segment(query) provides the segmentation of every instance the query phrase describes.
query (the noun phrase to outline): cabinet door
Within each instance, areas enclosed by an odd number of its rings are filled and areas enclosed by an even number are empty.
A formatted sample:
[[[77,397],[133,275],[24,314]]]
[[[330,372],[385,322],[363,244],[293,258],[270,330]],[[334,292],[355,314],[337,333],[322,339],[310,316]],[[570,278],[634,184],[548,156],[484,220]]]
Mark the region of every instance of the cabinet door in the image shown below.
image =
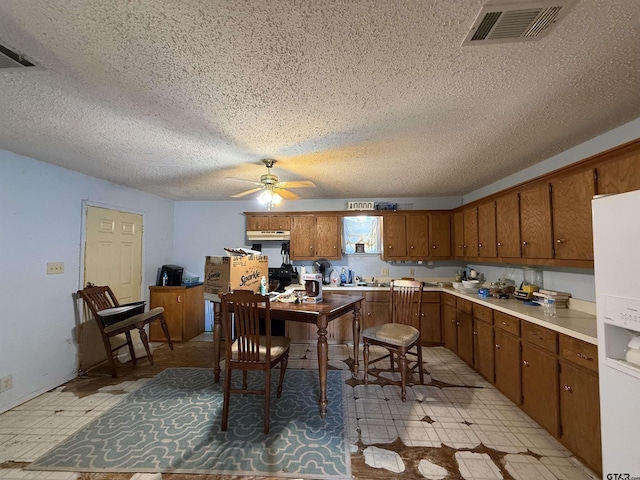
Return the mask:
[[[315,252],[315,217],[311,216],[293,216],[291,220],[290,254],[292,259],[314,259],[319,257]]]
[[[286,231],[290,230],[291,226],[291,217],[287,215],[270,215],[269,218],[269,230],[279,230]]]
[[[495,381],[494,366],[494,330],[492,325],[485,322],[474,319],[474,368],[486,379],[492,383]]]
[[[316,217],[315,236],[316,256],[320,258],[333,259],[337,259],[341,258],[340,239],[340,225],[338,216],[323,216]]]
[[[463,211],[456,211],[454,214],[454,234],[453,232],[454,240],[454,253],[456,258],[464,258],[465,254],[464,243],[464,215]]]
[[[551,220],[551,208],[549,186],[545,181],[535,186],[520,192],[520,198],[522,257],[530,259],[553,259],[553,250]]]
[[[365,301],[364,312],[361,329],[369,328],[376,325],[380,325],[389,322],[389,305],[387,302]]]
[[[614,161],[604,161],[596,166],[597,174],[597,194],[615,194],[638,190],[640,190],[640,150],[637,146],[622,154],[622,158]]]
[[[407,243],[406,234],[406,216],[402,215],[388,215],[383,218],[383,253],[384,259],[402,259],[407,257],[407,252],[406,247]]]
[[[438,345],[442,344],[442,324],[440,303],[431,303],[423,302],[421,309],[421,343],[424,345]]]
[[[430,249],[429,256],[433,258],[447,258],[451,257],[451,218],[449,214],[431,214],[429,220],[429,239]]]
[[[445,304],[443,307],[443,338],[445,347],[457,353],[457,313],[456,308]]]
[[[459,311],[457,311],[457,353],[459,357],[469,365],[473,366],[473,326],[472,317],[470,314]]]
[[[521,405],[521,377],[520,354],[520,339],[498,329],[494,329],[495,343],[495,386],[508,398],[517,405]]]
[[[185,314],[185,289],[180,287],[159,287],[150,289],[150,309],[163,306],[165,319],[171,340],[175,342],[181,342],[185,340],[183,332],[183,326]],[[154,322],[150,327],[150,339],[153,341],[167,341],[159,322]]]
[[[463,214],[463,236],[464,240],[463,245],[465,256],[470,257],[478,257],[478,215],[476,206],[464,209]]]
[[[497,253],[498,257],[507,258],[520,258],[521,254],[520,227],[520,217],[519,196],[517,192],[513,192],[496,198],[496,237]]]
[[[424,215],[408,215],[406,218],[406,226],[407,256],[412,259],[424,259],[429,255],[428,242],[428,216]]]
[[[551,182],[552,194],[553,226],[555,245],[555,259],[593,260],[593,242],[591,208],[591,201],[595,193],[595,187],[594,170],[590,169],[585,171],[559,178]]]
[[[258,231],[267,230],[270,228],[269,223],[269,215],[248,215],[246,218],[246,230],[251,231]]]
[[[204,298],[204,285],[192,286],[194,287],[185,288],[185,297],[186,299],[184,307],[184,325],[183,332],[185,341],[193,338],[203,332],[204,332],[204,309],[205,305]]]
[[[478,252],[480,257],[489,258],[494,258],[497,256],[496,237],[496,208],[494,202],[488,202],[478,206],[477,212],[478,216]]]
[[[544,352],[527,344],[522,345],[522,409],[535,421],[553,435],[558,437],[559,431],[558,365],[556,356]]]
[[[560,383],[560,396],[561,440],[569,449],[580,457],[593,469],[598,472],[602,472],[599,394],[598,377],[594,374],[565,362],[561,360]]]

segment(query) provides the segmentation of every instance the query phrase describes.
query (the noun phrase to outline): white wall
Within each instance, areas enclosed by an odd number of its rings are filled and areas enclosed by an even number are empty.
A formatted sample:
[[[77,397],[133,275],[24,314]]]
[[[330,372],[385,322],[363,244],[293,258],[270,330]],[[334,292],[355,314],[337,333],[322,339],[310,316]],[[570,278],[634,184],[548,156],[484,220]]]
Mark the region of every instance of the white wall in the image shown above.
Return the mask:
[[[171,260],[173,236],[173,201],[124,187],[5,151],[0,149],[0,263],[3,273],[0,278],[0,377],[11,374],[13,378],[13,389],[0,393],[0,413],[75,377],[77,368],[73,293],[81,287],[81,259],[83,239],[83,201],[90,204],[142,214],[144,221],[143,248],[143,295],[148,299],[148,285],[154,284],[157,267]],[[64,274],[46,275],[46,262],[64,262]]]

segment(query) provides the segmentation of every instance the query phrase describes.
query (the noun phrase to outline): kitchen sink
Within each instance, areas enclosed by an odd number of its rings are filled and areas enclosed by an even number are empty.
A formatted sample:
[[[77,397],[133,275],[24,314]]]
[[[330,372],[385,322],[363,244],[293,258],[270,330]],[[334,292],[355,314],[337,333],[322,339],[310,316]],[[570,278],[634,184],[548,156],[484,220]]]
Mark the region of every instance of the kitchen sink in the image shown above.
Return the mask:
[[[364,284],[364,286],[369,287],[379,287],[388,288],[390,287],[390,283],[386,282],[377,282],[373,283],[368,283]]]

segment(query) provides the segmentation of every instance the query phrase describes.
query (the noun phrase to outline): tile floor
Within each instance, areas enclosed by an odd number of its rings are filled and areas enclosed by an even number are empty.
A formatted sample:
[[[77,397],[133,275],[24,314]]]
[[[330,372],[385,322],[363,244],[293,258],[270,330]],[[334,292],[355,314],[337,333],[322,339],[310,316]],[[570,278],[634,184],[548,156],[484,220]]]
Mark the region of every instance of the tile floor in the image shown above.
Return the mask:
[[[425,368],[430,373],[425,378],[425,384],[408,388],[406,404],[399,399],[399,388],[386,380],[398,374],[377,370],[369,378],[369,385],[364,385],[362,373],[355,380],[345,371],[349,414],[349,432],[352,445],[352,471],[354,479],[559,479],[578,480],[598,478],[557,441],[450,351],[438,347],[424,349]],[[174,474],[91,474],[71,472],[47,472],[22,470],[25,466],[77,430],[122,400],[123,396],[136,389],[166,367],[185,366],[212,367],[211,334],[205,334],[185,344],[179,344],[174,352],[159,344],[154,351],[155,365],[150,367],[144,358],[136,366],[118,364],[119,377],[112,380],[106,368],[100,367],[91,372],[0,415],[0,479],[121,480],[181,480],[185,479],[212,480],[232,477]],[[315,345],[299,344],[292,347],[288,368],[317,369]],[[341,345],[329,347],[330,368],[347,370],[350,348]]]

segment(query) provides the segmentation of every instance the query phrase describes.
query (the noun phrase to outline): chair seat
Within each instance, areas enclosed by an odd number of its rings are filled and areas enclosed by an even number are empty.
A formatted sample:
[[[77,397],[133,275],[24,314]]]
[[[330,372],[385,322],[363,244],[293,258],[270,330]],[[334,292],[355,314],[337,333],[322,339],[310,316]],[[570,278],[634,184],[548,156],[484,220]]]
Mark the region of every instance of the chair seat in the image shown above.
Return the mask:
[[[271,336],[271,358],[276,359],[288,350],[292,340],[288,337],[278,336]],[[260,361],[265,361],[266,357],[266,336],[259,336],[259,347]],[[233,361],[238,359],[238,340],[235,340],[231,347]]]
[[[394,323],[388,323],[367,328],[363,331],[362,336],[372,340],[386,343],[392,345],[403,347],[407,347],[413,344],[420,336],[420,332],[415,328],[409,325]]]
[[[125,327],[134,325],[141,321],[144,322],[164,312],[164,307],[156,307],[146,312],[138,314],[121,321],[108,326],[104,328],[105,333],[109,333],[113,331],[119,330]]]

